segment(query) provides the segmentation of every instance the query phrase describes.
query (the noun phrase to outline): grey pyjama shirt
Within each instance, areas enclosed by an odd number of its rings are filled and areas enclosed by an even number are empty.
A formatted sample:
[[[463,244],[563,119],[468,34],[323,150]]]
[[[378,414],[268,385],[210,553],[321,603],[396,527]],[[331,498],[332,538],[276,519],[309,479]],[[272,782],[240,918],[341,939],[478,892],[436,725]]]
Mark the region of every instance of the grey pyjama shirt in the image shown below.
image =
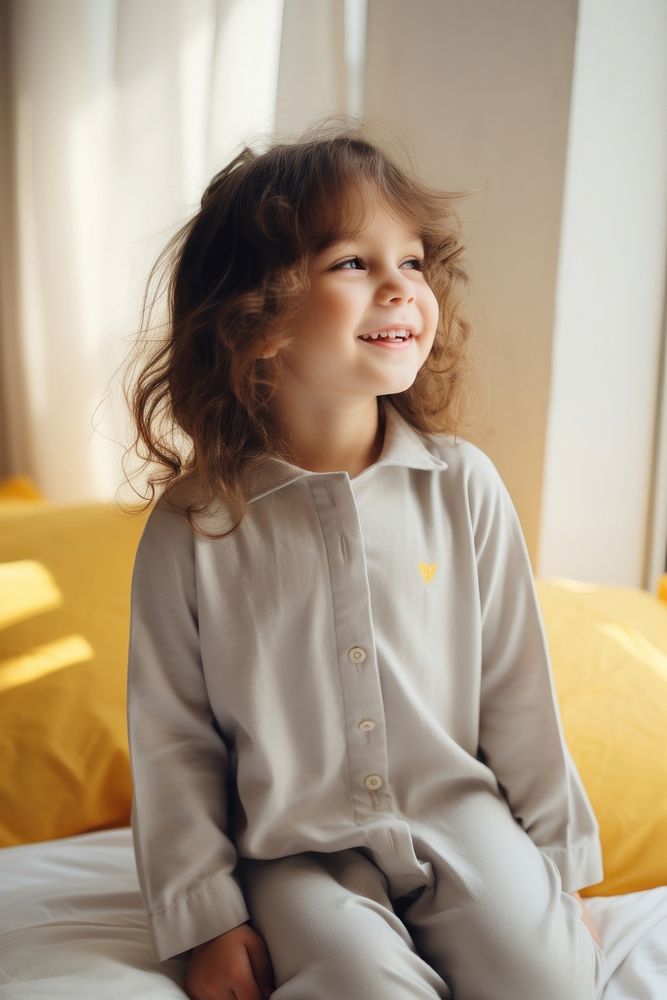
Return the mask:
[[[529,557],[516,511],[494,463],[474,444],[442,434],[420,434],[383,399],[387,417],[380,459],[352,479],[346,471],[314,473],[271,456],[253,474],[248,514],[231,536],[218,540],[202,539],[162,497],[148,517],[137,551],[132,578],[128,679],[128,725],[133,783],[132,830],[140,886],[156,955],[164,961],[251,919],[236,868],[239,859],[273,859],[310,851],[372,850],[381,836],[404,852],[405,881],[397,861],[391,883],[396,894],[412,889],[420,867],[426,884],[431,866],[415,857],[412,838],[463,872],[466,846],[459,822],[485,824],[490,804],[502,800],[534,843],[557,866],[565,892],[597,883],[604,878],[598,825],[564,738]],[[220,504],[202,521],[207,531],[232,525]],[[173,488],[180,502],[193,485],[186,480]]]

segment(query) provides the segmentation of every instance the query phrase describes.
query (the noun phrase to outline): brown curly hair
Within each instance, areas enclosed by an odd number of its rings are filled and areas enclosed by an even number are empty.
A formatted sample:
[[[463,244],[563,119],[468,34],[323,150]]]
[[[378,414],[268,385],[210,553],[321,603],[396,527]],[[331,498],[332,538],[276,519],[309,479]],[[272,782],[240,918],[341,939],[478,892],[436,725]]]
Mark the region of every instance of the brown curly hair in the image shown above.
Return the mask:
[[[247,511],[246,476],[269,454],[294,462],[296,458],[271,415],[270,400],[280,380],[281,356],[261,357],[267,345],[289,344],[289,324],[309,286],[308,265],[311,258],[334,241],[355,235],[364,222],[351,216],[351,195],[369,185],[390,208],[409,220],[425,246],[424,274],[439,303],[439,320],[430,356],[407,390],[379,398],[380,407],[389,402],[417,431],[455,434],[464,411],[464,376],[470,366],[465,352],[471,325],[462,313],[462,293],[469,280],[462,259],[461,226],[452,204],[471,192],[447,192],[426,187],[359,124],[332,125],[326,119],[291,142],[275,142],[260,154],[247,146],[209,181],[196,214],[173,236],[152,266],[144,294],[139,337],[122,383],[137,435],[125,454],[136,454],[143,460],[142,473],[151,462],[159,466],[148,478],[149,497],[134,512],[154,503],[157,484],[163,494],[181,480],[196,477],[200,502],[192,502],[180,511],[202,537],[219,538],[234,531]],[[168,278],[168,314],[165,337],[151,341],[146,308],[151,285],[161,265]],[[209,535],[194,524],[193,515],[206,509],[214,498],[224,501],[235,523],[230,531]],[[149,357],[140,363],[145,344],[153,345]],[[139,364],[139,375],[131,388],[130,377]]]

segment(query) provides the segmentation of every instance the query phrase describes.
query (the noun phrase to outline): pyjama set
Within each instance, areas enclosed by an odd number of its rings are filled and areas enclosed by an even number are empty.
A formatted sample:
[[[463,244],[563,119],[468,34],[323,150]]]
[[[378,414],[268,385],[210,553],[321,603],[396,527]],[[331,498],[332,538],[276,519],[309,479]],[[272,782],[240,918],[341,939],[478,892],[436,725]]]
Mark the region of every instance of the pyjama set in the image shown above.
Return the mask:
[[[275,1000],[401,1000],[454,996],[455,1000],[595,1000],[601,995],[603,957],[569,892],[603,880],[599,827],[565,742],[529,557],[516,510],[492,461],[475,445],[449,435],[419,433],[385,400],[379,400],[386,428],[380,458],[355,478],[343,472],[311,472],[271,456],[251,472],[249,511],[236,532],[218,540],[199,537],[168,502],[197,497],[194,476],[183,480],[153,508],[139,543],[132,580],[128,683],[128,726],[134,789],[132,825],[138,876],[156,954],[163,961],[248,921],[267,942],[276,979]],[[221,503],[200,520],[207,532],[226,530],[233,524]]]

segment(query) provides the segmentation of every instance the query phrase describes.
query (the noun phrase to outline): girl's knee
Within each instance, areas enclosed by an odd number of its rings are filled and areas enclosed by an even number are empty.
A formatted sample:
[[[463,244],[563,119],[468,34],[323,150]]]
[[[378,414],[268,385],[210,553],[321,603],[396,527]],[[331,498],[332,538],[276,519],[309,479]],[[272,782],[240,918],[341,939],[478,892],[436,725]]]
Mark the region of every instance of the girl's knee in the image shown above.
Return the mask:
[[[554,957],[547,956],[539,963],[534,988],[527,995],[538,997],[542,1000],[599,1000],[604,987],[603,974],[603,956],[591,937],[590,947],[580,949],[577,954]],[[509,995],[522,995],[518,993]]]
[[[404,926],[391,911],[380,912],[380,905],[369,900],[368,904],[348,901],[321,918],[317,928],[297,940],[273,942],[277,946],[275,954],[271,953],[279,994],[285,1000],[313,1000],[317,997],[344,998],[348,1000],[365,1000],[378,996],[385,1000],[451,1000],[451,991],[439,975],[418,953]]]
[[[566,899],[553,906],[534,908],[527,900],[491,897],[481,890],[477,896],[469,898],[466,905],[442,910],[433,909],[433,899],[426,894],[406,914],[408,927],[419,951],[450,985],[457,1000],[524,1000],[599,1000],[604,986],[604,955],[580,917],[578,904],[569,905]]]
[[[384,1000],[406,1000],[419,997],[428,1000],[450,997],[448,988],[418,954],[409,932],[396,914],[384,888],[384,880],[375,866],[355,851],[335,856],[319,857],[307,854],[271,862],[245,863],[240,872],[255,927],[267,944],[281,1000],[323,997],[344,997],[348,1000],[365,1000],[369,997],[382,996]]]
[[[582,921],[580,925],[555,918],[546,929],[538,924],[505,940],[499,960],[505,968],[507,988],[499,994],[509,997],[538,997],[542,1000],[599,1000],[604,986],[604,954]]]

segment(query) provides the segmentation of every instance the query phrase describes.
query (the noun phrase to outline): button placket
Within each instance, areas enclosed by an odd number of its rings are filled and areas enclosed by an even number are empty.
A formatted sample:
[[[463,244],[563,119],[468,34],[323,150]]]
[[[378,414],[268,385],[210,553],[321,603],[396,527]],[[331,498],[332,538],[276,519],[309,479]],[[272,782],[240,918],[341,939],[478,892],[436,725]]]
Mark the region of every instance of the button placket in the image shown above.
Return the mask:
[[[316,476],[309,481],[328,554],[336,637],[339,645],[339,669],[346,723],[345,735],[353,805],[359,819],[366,819],[381,810],[392,811],[392,803],[385,777],[387,773],[387,744],[383,701],[376,656],[365,551],[355,499],[347,474],[334,473],[324,482]]]

